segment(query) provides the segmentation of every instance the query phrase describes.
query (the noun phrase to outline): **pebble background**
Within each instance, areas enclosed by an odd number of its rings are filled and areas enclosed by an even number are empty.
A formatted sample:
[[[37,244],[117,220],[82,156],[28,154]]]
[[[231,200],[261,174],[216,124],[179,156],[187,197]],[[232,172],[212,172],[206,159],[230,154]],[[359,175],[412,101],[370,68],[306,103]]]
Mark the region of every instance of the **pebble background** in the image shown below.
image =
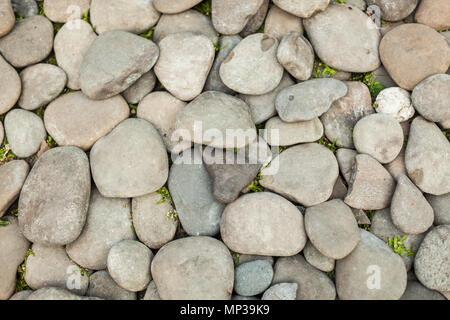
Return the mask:
[[[450,297],[450,0],[0,0],[0,299],[115,300],[203,299],[268,300],[373,300],[444,300]],[[203,134],[212,129],[226,137],[228,128],[245,130],[251,134],[241,142],[207,138],[200,140],[193,127],[201,120]],[[198,163],[174,163],[170,153],[204,160]],[[242,164],[228,154],[219,153],[225,149],[243,152],[248,163]],[[181,129],[193,136],[176,143],[171,137]],[[262,129],[278,130],[278,140]]]

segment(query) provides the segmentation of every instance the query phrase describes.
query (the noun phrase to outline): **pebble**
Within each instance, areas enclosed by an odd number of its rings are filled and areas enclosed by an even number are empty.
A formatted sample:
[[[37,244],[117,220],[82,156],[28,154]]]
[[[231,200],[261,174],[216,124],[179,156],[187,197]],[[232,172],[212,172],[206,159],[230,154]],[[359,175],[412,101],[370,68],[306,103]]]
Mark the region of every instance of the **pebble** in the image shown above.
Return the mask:
[[[172,204],[170,199],[165,201],[159,193],[152,193],[132,199],[132,218],[135,231],[140,241],[152,249],[159,249],[174,238],[177,230],[178,222],[177,217],[173,215],[175,209]]]
[[[11,0],[12,7],[15,13],[19,14],[23,17],[25,18],[37,15],[39,14],[38,6],[35,0]]]
[[[411,23],[407,23],[399,26],[390,31],[382,38],[379,49],[381,60],[389,74],[399,87],[410,91],[423,80],[431,75],[439,73],[445,73],[449,67],[450,62],[445,53],[450,50],[444,37],[430,27],[421,24]]]
[[[414,17],[416,22],[427,25],[437,30],[446,30],[450,28],[450,5],[448,1],[444,0],[422,0],[416,12]]]
[[[247,0],[244,6],[240,0],[230,0],[226,1],[218,0],[212,0],[211,7],[211,15],[213,24],[215,29],[219,34],[230,35],[234,35],[240,33],[245,27],[251,18],[258,13],[259,8],[263,5],[264,0]]]
[[[352,173],[352,169],[355,157],[358,154],[354,149],[341,148],[337,150],[336,155],[337,160],[339,165],[340,171],[345,180],[348,185],[350,181]]]
[[[448,262],[450,258],[450,225],[442,225],[434,228],[426,235],[416,255],[414,262],[414,267],[415,273],[418,279],[423,285],[429,289],[444,292],[450,291],[450,266]]]
[[[12,216],[8,216],[2,220],[9,221],[8,225],[0,227],[0,264],[1,268],[0,279],[0,300],[7,300],[15,292],[16,284],[17,268],[23,261],[30,244],[27,239],[23,235],[18,225],[17,218]]]
[[[206,148],[203,153],[203,160],[206,168],[212,180],[213,188],[213,194],[215,199],[222,203],[230,203],[237,199],[241,191],[252,183],[261,168],[261,164],[252,162],[248,155],[231,153],[232,152],[219,153],[219,149]],[[239,163],[243,158],[246,163]]]
[[[159,42],[160,56],[155,66],[154,70],[157,77],[164,87],[173,95],[177,98],[184,101],[189,101],[194,99],[201,93],[214,60],[215,51],[213,43],[206,36],[192,33],[193,32],[181,32],[168,35]]]
[[[317,55],[323,62],[337,70],[351,72],[369,72],[377,69],[380,65],[380,61],[378,49],[381,36],[375,24],[365,13],[358,9],[349,5],[332,4],[324,11],[316,14],[310,18],[303,21],[304,27],[308,35],[310,41]]]
[[[122,288],[114,281],[106,270],[101,270],[91,275],[89,279],[89,287],[87,292],[87,296],[96,297],[107,300],[137,300],[136,293],[128,291]]]
[[[294,256],[278,258],[274,268],[274,276],[272,284],[285,283],[294,283],[298,285],[296,300],[335,300],[336,296],[336,291],[335,286],[328,276],[308,263],[302,255],[294,255]]]
[[[391,162],[398,156],[403,146],[404,138],[403,131],[398,121],[393,116],[379,113],[375,113],[367,116],[359,120],[356,124],[353,131],[353,139],[356,150],[360,153],[368,154],[381,163],[384,164]]]
[[[106,99],[124,91],[138,80],[141,76],[149,71],[157,61],[159,54],[159,47],[151,41],[128,32],[117,30],[111,30],[103,33],[93,41],[83,59],[80,69],[80,83],[83,93],[92,99],[97,100]]]
[[[239,198],[235,201],[227,205],[223,213],[220,229],[223,242],[233,251],[246,254],[252,254],[274,256],[291,256],[297,254],[304,248],[307,239],[304,229],[303,217],[300,212],[291,202],[276,194],[268,192],[258,192],[244,195]]]
[[[197,237],[188,237],[171,241],[159,250],[153,260],[151,267],[151,271],[160,297],[164,300],[229,300],[233,291],[234,275],[234,265],[232,257],[228,249],[222,242],[210,237],[199,236]]]
[[[404,19],[408,17],[414,10],[417,7],[419,0],[366,0],[368,6],[376,5],[381,10],[381,14],[380,18],[387,21],[399,21]]]
[[[0,24],[0,38],[4,36],[10,32],[13,28],[15,23],[15,17],[14,13],[13,8],[10,1],[2,1],[0,5],[0,17],[2,17]]]
[[[359,230],[358,225],[351,209],[340,199],[335,199],[307,208],[305,215],[305,229],[309,239],[312,243],[320,252],[326,256],[337,260],[345,257],[352,252],[359,242]]]
[[[400,175],[407,175],[407,172],[405,162],[405,156],[406,144],[404,144],[400,152],[396,158],[391,162],[387,164],[384,165],[384,166],[394,179],[397,180]],[[406,140],[406,135],[405,138]]]
[[[202,1],[203,0],[153,0],[153,4],[156,9],[160,12],[169,14],[173,14],[182,12],[187,10],[193,7]]]
[[[25,290],[19,291],[12,295],[9,299],[10,300],[27,300],[29,296],[33,293],[33,290],[30,290],[29,289]]]
[[[285,34],[291,31],[294,32],[303,33],[302,20],[298,17],[287,12],[281,9],[277,5],[272,5],[267,14],[264,27],[264,32],[271,37],[275,38],[279,41],[281,41]]]
[[[157,91],[159,92],[154,92],[144,97],[138,105],[137,113],[137,117],[147,120],[155,126],[161,136],[168,151],[173,152],[180,152],[191,147],[191,141],[178,141],[176,132],[175,131],[175,123],[177,114],[185,107],[187,103],[178,99],[169,93],[164,91]]]
[[[364,230],[360,229],[360,242],[352,253],[345,258],[336,262],[336,287],[338,295],[341,300],[397,300],[402,296],[406,288],[407,280],[407,274],[405,266],[400,256],[395,253],[381,240],[374,235]]]
[[[264,138],[270,146],[288,146],[303,143],[313,142],[319,140],[323,135],[324,130],[321,121],[317,118],[311,119],[313,120],[294,122],[284,122],[278,117],[274,117],[266,121]]]
[[[64,23],[71,20],[78,19],[82,18],[84,13],[89,11],[91,0],[44,0],[44,4],[43,8],[46,16],[52,21],[58,23]]]
[[[408,281],[406,290],[405,291],[403,295],[400,299],[401,300],[447,300],[443,295],[436,291],[428,289],[419,282],[417,281]]]
[[[25,264],[26,271],[24,279],[27,284],[34,290],[49,287],[57,287],[69,290],[74,294],[83,295],[85,294],[89,284],[89,277],[73,262],[70,259],[67,255],[64,247],[58,246],[53,247],[34,243],[31,249],[33,253],[28,256]]]
[[[256,139],[256,129],[251,117],[250,111],[248,105],[240,99],[224,93],[216,91],[208,91],[199,95],[195,100],[191,102],[179,111],[176,116],[175,128],[181,135],[185,132],[194,143],[207,145],[217,148],[241,148],[246,146]]]
[[[83,151],[75,147],[57,147],[46,152],[36,161],[25,182],[19,198],[19,222],[20,228],[26,238],[35,243],[47,245],[63,245],[73,242],[80,234],[86,221],[91,185],[91,181],[88,158]]]
[[[118,125],[107,135],[98,140],[91,149],[90,156],[92,175],[94,182],[102,195],[108,197],[116,197],[121,198],[141,196],[156,191],[166,183],[168,175],[168,157],[161,137],[153,125],[147,121],[142,119],[131,118],[125,120]],[[141,159],[147,159],[143,162]],[[133,140],[132,144],[128,143]]]
[[[135,83],[125,90],[122,94],[123,96],[129,104],[137,104],[154,89],[157,81],[156,76],[153,71],[149,71],[140,77]]]
[[[23,70],[20,74],[22,85],[22,92],[17,104],[22,108],[28,110],[34,110],[46,105],[57,97],[62,92],[66,85],[67,81],[67,76],[63,69],[50,64],[36,64]]]
[[[7,112],[15,105],[19,98],[21,93],[21,80],[16,70],[4,60],[0,54],[0,74],[2,74],[2,77],[0,77],[0,114],[3,114]],[[2,140],[0,143],[4,141]]]
[[[256,14],[251,17],[244,28],[240,33],[241,36],[244,37],[258,32],[263,24],[265,20],[268,10],[270,1],[268,0],[263,0],[262,4],[259,8]]]
[[[0,175],[2,178],[0,182],[0,217],[2,217],[19,196],[21,190],[30,169],[27,162],[23,160],[14,160],[0,166]]]
[[[263,296],[262,296],[261,300],[296,300],[296,297],[298,288],[298,284],[296,283],[280,283],[272,286],[264,292]]]
[[[153,42],[158,43],[169,34],[181,32],[191,32],[199,35],[203,35],[209,38],[213,44],[217,44],[218,38],[217,33],[214,28],[211,19],[197,11],[193,10],[190,10],[175,14],[163,14],[155,28],[153,35]]]
[[[437,122],[442,122],[450,120],[450,75],[446,74],[436,74],[427,78],[418,84],[414,89],[412,93],[412,99],[414,107],[422,117],[430,121]]]
[[[40,149],[41,142],[45,140],[47,135],[42,119],[34,113],[32,112],[21,109],[15,109],[8,112],[5,118],[5,134],[12,152],[19,158],[26,158],[36,153]]]
[[[228,55],[239,43],[243,39],[238,35],[233,35],[231,36],[221,36],[218,41],[219,49],[216,53],[215,59],[210,71],[207,79],[205,84],[204,91],[219,91],[228,94],[232,94],[235,92],[229,88],[223,83],[219,73],[221,64],[225,60]]]
[[[82,20],[74,20],[74,23],[78,24],[78,28],[75,28],[69,23],[63,25],[56,35],[54,41],[54,50],[56,59],[59,67],[60,67],[66,72],[68,80],[67,85],[70,89],[77,90],[81,89],[80,78],[80,70],[83,59],[89,48],[97,37],[90,24]]]
[[[112,30],[122,30],[137,34],[146,32],[155,25],[160,17],[160,13],[153,7],[153,0],[115,0],[112,6],[110,0],[92,0],[90,12],[90,18],[92,23],[96,28],[96,32],[99,34]]]
[[[348,91],[347,86],[341,81],[329,78],[309,80],[283,89],[277,96],[275,104],[277,112],[283,121],[288,122],[304,121],[313,119],[320,116],[330,109],[333,102],[345,96]]]
[[[70,145],[78,147],[84,150],[89,150],[94,144],[98,140],[109,133],[113,128],[129,116],[129,108],[125,100],[119,95],[103,100],[91,100],[80,91],[65,94],[52,101],[45,110],[44,121],[46,129],[55,141],[61,146],[65,146]]]
[[[374,104],[374,107],[377,113],[387,114],[395,117],[398,122],[403,122],[413,117],[415,112],[411,99],[410,93],[406,90],[399,87],[391,87],[383,90],[379,93]]]
[[[448,177],[450,174],[450,143],[439,129],[437,125],[424,119],[419,116],[414,119],[411,125],[405,156],[405,162],[408,175],[417,187],[423,192],[435,195],[442,195],[450,192],[450,181]]]
[[[332,194],[329,199],[330,200],[335,199],[339,199],[343,200],[345,197],[347,193],[347,188],[343,180],[340,175],[339,175],[334,185]]]
[[[292,14],[302,18],[307,18],[311,17],[314,13],[320,12],[326,9],[330,2],[330,0],[320,0],[312,2],[308,0],[273,0],[274,4],[280,8]]]
[[[336,141],[337,146],[348,148],[354,148],[353,137],[353,130],[357,122],[362,118],[373,113],[371,96],[367,86],[361,82],[355,81],[346,81],[347,93],[346,95],[333,102],[329,110],[324,113],[320,118],[325,128],[325,134],[328,139],[333,142]]]
[[[304,249],[303,250],[303,254],[307,262],[313,266],[321,271],[326,272],[330,272],[334,270],[335,264],[335,259],[328,257],[324,255],[318,250],[315,248],[311,241],[308,241]]]
[[[244,39],[233,49],[222,63],[219,73],[224,84],[231,89],[242,94],[257,95],[265,94],[273,90],[279,85],[283,75],[283,67],[278,61],[276,57],[278,45],[278,40],[265,34],[258,33],[249,36]]]
[[[171,167],[168,182],[168,187],[174,204],[177,210],[180,221],[183,228],[189,235],[196,236],[200,235],[215,236],[219,231],[219,227],[224,205],[217,201],[213,196],[212,181],[203,163],[194,163],[195,159],[201,161],[201,151],[194,149],[189,149],[183,152],[181,156],[183,158],[178,158]],[[187,160],[183,163],[179,159],[183,159]]]
[[[355,158],[351,178],[349,182],[349,186],[348,193],[344,201],[348,205],[353,208],[367,210],[371,210],[384,209],[390,205],[392,196],[395,188],[395,181],[389,173],[380,163],[370,156],[365,154],[358,154]]]
[[[298,80],[307,80],[311,77],[314,65],[314,51],[309,41],[297,32],[288,32],[282,39],[278,48],[277,55],[277,59],[292,76]]]
[[[65,289],[56,287],[45,287],[47,288],[42,288],[35,291],[26,299],[29,300],[37,300],[41,301],[44,300],[59,300],[57,301],[66,300],[102,300],[95,297],[87,297],[76,295]]]
[[[132,225],[129,199],[113,198],[105,198],[99,193],[97,189],[93,189],[90,199],[86,222],[82,232],[78,238],[66,246],[67,254],[79,265],[85,268],[96,270],[106,269],[108,253],[113,245],[123,240],[133,240],[137,237],[132,229]]]
[[[438,196],[432,195],[425,195],[428,202],[432,207],[434,212],[434,224],[437,225],[446,224],[450,224],[450,193]]]
[[[397,181],[397,185],[392,200],[390,209],[393,222],[397,227],[405,233],[412,234],[419,234],[427,231],[433,224],[434,216],[432,207],[427,201],[420,190],[416,187],[406,175],[400,175]]]
[[[107,263],[107,269],[111,277],[119,286],[128,291],[137,292],[146,289],[152,277],[150,270],[151,263],[153,258],[153,254],[151,250],[143,244],[137,241],[131,240],[123,240],[115,244],[114,244],[108,254]]]
[[[142,300],[161,300],[155,283],[153,279],[148,286],[146,290],[145,294]]]
[[[9,33],[1,38],[0,39],[0,52],[7,61],[15,67],[22,68],[39,62],[46,58],[51,52],[53,44],[53,25],[48,19],[40,15],[36,15],[16,22],[14,29]]]
[[[239,257],[237,262],[236,264],[235,262],[236,266],[242,265],[241,264],[258,260],[263,260],[268,262],[272,267],[274,264],[274,257],[268,256],[255,255],[243,254],[239,254]]]
[[[238,97],[247,103],[250,109],[251,114],[253,120],[255,124],[260,124],[273,117],[277,115],[277,112],[275,106],[275,101],[277,96],[282,90],[295,84],[287,72],[284,72],[281,80],[278,86],[273,90],[268,93],[260,95],[253,95],[239,94]]]
[[[270,165],[261,171],[263,179],[259,183],[264,187],[274,191],[304,206],[312,206],[326,201],[332,194],[333,188],[339,173],[338,163],[333,153],[324,146],[314,143],[309,143],[292,147],[282,152],[279,156],[274,159]],[[278,167],[280,169],[273,175],[273,170]]]
[[[380,67],[373,71],[373,75],[372,77],[373,81],[378,82],[386,88],[395,87],[397,86],[393,79],[390,76],[385,68],[381,65]]]
[[[243,263],[236,267],[235,271],[234,290],[238,295],[245,296],[252,296],[257,295],[264,292],[270,285],[272,281],[273,275],[273,270],[272,265],[268,262],[264,260],[255,260],[255,261]]]

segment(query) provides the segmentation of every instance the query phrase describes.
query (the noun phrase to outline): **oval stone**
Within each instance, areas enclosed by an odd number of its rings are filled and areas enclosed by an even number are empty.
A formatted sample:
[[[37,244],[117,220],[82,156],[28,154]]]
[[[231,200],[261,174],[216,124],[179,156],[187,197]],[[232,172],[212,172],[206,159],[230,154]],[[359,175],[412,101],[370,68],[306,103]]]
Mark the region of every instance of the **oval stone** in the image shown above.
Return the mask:
[[[0,54],[0,73],[3,77],[0,77],[0,114],[3,114],[7,112],[15,105],[19,98],[21,93],[21,80],[16,70],[10,65],[6,62],[4,58]],[[2,144],[3,139],[0,142]]]

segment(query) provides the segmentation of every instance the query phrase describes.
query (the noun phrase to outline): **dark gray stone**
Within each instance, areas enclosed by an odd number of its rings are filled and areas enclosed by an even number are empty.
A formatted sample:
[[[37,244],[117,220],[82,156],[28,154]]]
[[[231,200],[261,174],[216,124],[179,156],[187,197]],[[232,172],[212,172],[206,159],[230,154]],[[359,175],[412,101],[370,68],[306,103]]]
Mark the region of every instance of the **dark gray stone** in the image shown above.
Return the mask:
[[[40,14],[39,13],[38,6],[35,0],[11,0],[12,7],[15,13],[19,14],[23,17],[25,18]]]
[[[255,261],[243,263],[236,267],[235,272],[234,289],[236,293],[242,296],[252,296],[257,295],[265,291],[270,285],[272,281],[273,275],[273,270],[272,266],[269,262],[262,260],[255,260]]]
[[[96,297],[107,300],[137,300],[136,293],[128,291],[122,288],[114,281],[106,270],[101,270],[91,275],[89,279],[89,287],[87,292],[87,296]]]
[[[450,193],[438,196],[430,195],[425,195],[427,200],[432,207],[434,212],[434,224],[437,225],[446,224],[450,224]]]

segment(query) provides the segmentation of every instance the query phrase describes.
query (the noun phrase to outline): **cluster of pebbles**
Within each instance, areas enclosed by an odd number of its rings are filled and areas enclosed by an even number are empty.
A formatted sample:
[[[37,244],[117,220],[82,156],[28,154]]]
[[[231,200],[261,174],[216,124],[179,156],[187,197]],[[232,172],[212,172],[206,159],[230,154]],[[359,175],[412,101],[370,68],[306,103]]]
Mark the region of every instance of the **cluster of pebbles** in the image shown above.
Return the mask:
[[[49,299],[146,299],[326,300],[379,299],[445,299],[450,297],[450,30],[450,1],[444,0],[67,0],[0,0],[0,299],[32,300]],[[230,130],[243,135],[228,140]]]

